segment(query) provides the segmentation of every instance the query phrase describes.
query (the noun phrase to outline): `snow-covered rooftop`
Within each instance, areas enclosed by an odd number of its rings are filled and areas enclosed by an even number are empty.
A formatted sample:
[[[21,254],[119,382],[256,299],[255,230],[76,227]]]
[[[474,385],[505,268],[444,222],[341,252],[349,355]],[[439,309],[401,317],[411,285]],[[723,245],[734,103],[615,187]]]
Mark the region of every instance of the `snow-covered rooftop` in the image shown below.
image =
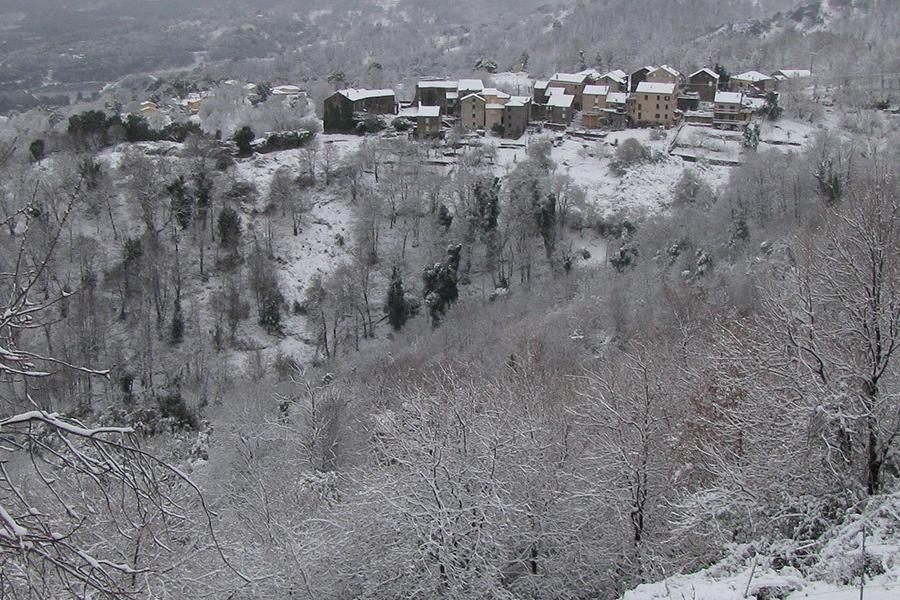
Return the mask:
[[[459,81],[439,80],[431,80],[429,81],[422,81],[418,82],[417,87],[421,89],[451,89],[455,90],[458,89]]]
[[[757,71],[752,70],[747,72],[732,76],[732,78],[737,80],[754,82],[763,81],[771,79],[771,77]]]
[[[601,85],[587,85],[584,90],[584,95],[606,96],[609,92],[609,86]]]
[[[571,107],[575,98],[573,95],[563,94],[554,94],[549,97],[547,104],[548,106],[553,107],[567,108]]]
[[[337,92],[353,102],[372,98],[395,97],[395,92],[391,89],[379,89],[375,90],[365,89],[348,88]]]
[[[644,81],[639,83],[636,89],[637,93],[669,94],[674,94],[675,84],[669,83],[664,83],[648,82]]]
[[[471,93],[461,98],[460,102],[463,102],[469,99],[476,99],[481,101],[484,102],[485,100],[484,96],[480,93],[475,92],[477,93]]]
[[[661,70],[666,72],[673,76],[677,77],[680,76],[680,72],[673,68],[664,64],[653,71]]]
[[[427,106],[419,105],[418,110],[417,117],[440,117],[440,106]]]
[[[555,73],[551,79],[551,82],[557,82],[571,84],[583,84],[587,76],[585,74],[561,73]]]
[[[776,72],[775,76],[776,78],[780,75],[787,79],[802,78],[806,78],[811,77],[811,71],[806,69],[783,69]]]
[[[486,110],[501,110],[505,107],[504,106],[503,104],[495,103],[487,103],[485,107]]]
[[[607,104],[626,104],[628,94],[624,92],[612,92],[607,95]]]
[[[743,94],[739,92],[726,92],[718,91],[715,95],[715,102],[723,104],[741,104],[743,96]]]
[[[601,76],[601,78],[608,78],[619,83],[625,83],[627,79],[628,75],[624,71],[620,70],[613,70]]]
[[[478,79],[463,79],[458,82],[458,90],[463,91],[479,91],[484,89],[484,84],[482,80]]]
[[[534,85],[535,89],[546,89],[549,83],[548,81],[537,80]]]
[[[272,94],[277,95],[295,95],[300,94],[303,90],[299,87],[295,85],[280,85],[272,88]]]
[[[485,96],[494,97],[502,99],[506,99],[510,98],[510,95],[495,88],[485,88],[480,92]]]
[[[719,74],[712,70],[704,67],[698,70],[693,73],[691,73],[689,77],[692,78],[702,73],[704,73],[717,80],[720,78]]]

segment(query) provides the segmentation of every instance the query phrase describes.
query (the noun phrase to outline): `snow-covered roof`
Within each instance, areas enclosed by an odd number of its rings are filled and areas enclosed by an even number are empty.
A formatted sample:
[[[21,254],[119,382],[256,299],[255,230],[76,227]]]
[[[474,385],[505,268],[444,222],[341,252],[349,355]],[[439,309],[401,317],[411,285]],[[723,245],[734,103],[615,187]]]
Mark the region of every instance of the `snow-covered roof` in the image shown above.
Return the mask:
[[[440,117],[440,106],[427,106],[419,105],[417,115],[419,117]]]
[[[607,95],[607,104],[624,104],[627,102],[627,98],[628,94],[625,92],[612,92]]]
[[[715,102],[725,104],[739,104],[742,102],[743,94],[739,92],[727,92],[717,91],[715,95]]]
[[[776,72],[776,78],[780,73],[785,79],[804,78],[811,77],[811,71],[806,69],[783,69]]]
[[[510,98],[510,95],[495,88],[485,88],[480,92],[485,96],[495,97],[497,98],[506,99]]]
[[[585,74],[559,73],[555,73],[551,79],[551,82],[556,82],[572,84],[583,84],[587,76]]]
[[[676,77],[680,76],[680,72],[673,68],[664,64],[653,71],[661,70],[665,71],[671,75]]]
[[[561,94],[553,94],[548,98],[547,106],[554,107],[567,108],[571,107],[575,98],[573,95]]]
[[[460,102],[463,102],[467,100],[472,98],[477,99],[483,102],[485,101],[485,99],[482,94],[478,93],[471,93],[461,98]]]
[[[754,82],[763,81],[771,79],[771,77],[757,71],[752,70],[747,72],[732,76],[732,78],[737,80]]]
[[[566,90],[564,88],[556,87],[551,87],[547,89],[547,93],[551,96],[558,94],[565,94]]]
[[[636,73],[643,70],[647,71],[647,73],[650,73],[657,69],[655,68],[657,67],[647,65],[639,68],[635,70],[632,74]]]
[[[704,73],[717,80],[720,78],[719,74],[712,70],[704,67],[698,70],[691,74],[690,74],[689,78],[692,78],[699,74]]]
[[[507,104],[517,103],[526,104],[531,103],[532,99],[528,96],[511,96],[509,101]]]
[[[578,72],[577,75],[584,75],[589,78],[596,79],[600,78],[602,75],[600,72],[593,68],[589,68]]]
[[[584,90],[584,95],[606,96],[609,92],[609,86],[601,85],[587,85]]]
[[[742,101],[742,105],[755,111],[761,109],[765,105],[766,101],[764,98],[759,98],[747,97],[745,96]]]
[[[391,89],[380,89],[376,90],[364,89],[349,88],[336,92],[339,94],[343,95],[352,102],[373,98],[395,97],[395,92]]]
[[[501,110],[505,107],[504,106],[503,104],[495,103],[487,103],[485,107],[486,110]]]
[[[451,89],[455,90],[458,89],[459,81],[437,80],[431,80],[429,81],[422,81],[418,82],[417,87],[421,89]]]
[[[397,117],[410,118],[415,118],[418,114],[418,107],[412,106],[414,107],[407,107],[399,109]]]
[[[447,99],[458,99],[459,97],[459,92],[455,90],[448,90],[446,94]]]
[[[639,83],[636,89],[637,93],[669,94],[674,94],[675,84],[669,83],[664,83],[648,82],[644,81]]]
[[[624,71],[620,70],[615,70],[604,74],[600,78],[608,78],[619,83],[625,83],[627,79],[628,75]]]
[[[549,83],[548,81],[539,80],[537,81],[536,81],[534,85],[535,89],[546,89]]]
[[[458,82],[458,90],[473,91],[478,91],[484,89],[484,85],[482,80],[478,79],[463,79]]]
[[[283,85],[272,88],[272,94],[277,95],[296,95],[301,93],[302,89],[295,85]]]

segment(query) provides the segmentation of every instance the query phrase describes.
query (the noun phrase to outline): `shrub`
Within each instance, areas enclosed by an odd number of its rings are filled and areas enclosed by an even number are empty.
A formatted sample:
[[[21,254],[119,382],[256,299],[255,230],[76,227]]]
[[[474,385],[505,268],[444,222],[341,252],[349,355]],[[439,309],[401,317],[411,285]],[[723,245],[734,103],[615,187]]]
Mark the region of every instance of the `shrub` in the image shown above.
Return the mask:
[[[629,168],[651,160],[651,153],[649,149],[634,138],[628,138],[617,147],[612,164],[613,171],[620,176]]]

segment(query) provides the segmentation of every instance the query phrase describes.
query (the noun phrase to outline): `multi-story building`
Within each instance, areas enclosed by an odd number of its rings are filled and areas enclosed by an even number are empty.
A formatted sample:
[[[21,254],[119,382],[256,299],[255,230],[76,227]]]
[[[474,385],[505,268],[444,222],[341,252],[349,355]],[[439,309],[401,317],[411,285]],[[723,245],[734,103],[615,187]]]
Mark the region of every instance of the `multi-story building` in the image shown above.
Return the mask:
[[[716,92],[718,91],[718,86],[720,78],[719,74],[712,70],[707,68],[702,68],[688,76],[686,87],[686,91],[692,92],[696,92],[701,102],[714,102]]]
[[[641,125],[670,127],[676,123],[680,114],[676,105],[676,83],[658,83],[645,81],[638,84],[634,96],[634,102],[631,108],[631,115],[634,122]]]
[[[473,93],[466,96],[460,100],[460,124],[463,129],[471,131],[485,128],[485,107],[487,103],[485,98],[481,94]]]
[[[737,129],[742,127],[749,122],[751,111],[745,107],[743,93],[739,92],[717,92],[714,102],[713,123],[714,127],[729,129]]]

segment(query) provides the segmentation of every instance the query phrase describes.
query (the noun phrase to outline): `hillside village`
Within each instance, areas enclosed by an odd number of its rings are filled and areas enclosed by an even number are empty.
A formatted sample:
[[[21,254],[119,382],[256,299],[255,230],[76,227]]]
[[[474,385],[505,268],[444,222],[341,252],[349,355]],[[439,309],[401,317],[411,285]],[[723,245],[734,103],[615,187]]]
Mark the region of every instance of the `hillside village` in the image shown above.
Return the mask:
[[[742,129],[769,104],[777,103],[778,91],[811,77],[810,70],[778,70],[770,76],[754,70],[731,76],[721,67],[716,70],[702,68],[686,76],[667,64],[658,67],[644,66],[628,74],[620,69],[603,73],[590,69],[574,73],[555,73],[550,79],[533,82],[529,95],[514,95],[484,84],[480,79],[418,81],[412,100],[401,100],[393,89],[342,89],[325,99],[324,124],[326,132],[353,132],[370,118],[383,117],[409,120],[417,137],[436,137],[453,128],[484,135],[488,132],[505,138],[519,139],[530,125],[589,130],[637,127],[672,127],[684,122],[729,129]]]

